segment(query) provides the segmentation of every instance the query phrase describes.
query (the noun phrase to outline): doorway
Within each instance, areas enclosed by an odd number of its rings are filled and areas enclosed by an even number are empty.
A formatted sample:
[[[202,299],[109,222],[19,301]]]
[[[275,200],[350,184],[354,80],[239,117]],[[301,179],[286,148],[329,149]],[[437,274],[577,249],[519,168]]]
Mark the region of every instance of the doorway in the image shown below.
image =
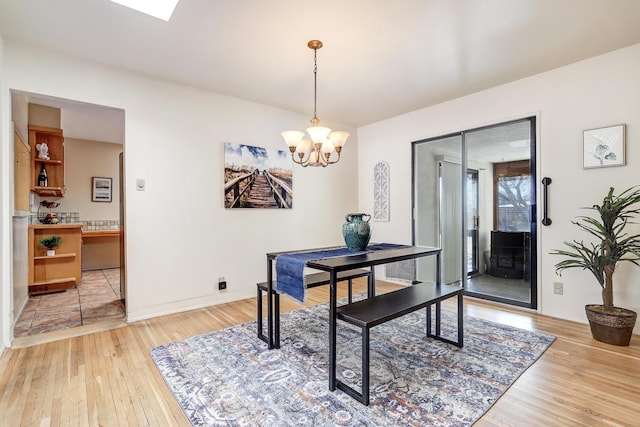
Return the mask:
[[[417,245],[442,247],[442,283],[458,283],[465,287],[465,295],[531,308],[537,306],[535,192],[535,116],[523,119],[414,142],[412,149],[413,187],[413,242]],[[431,274],[432,266],[417,264],[418,280]]]
[[[123,238],[123,208],[118,201],[123,201],[122,182],[122,162],[119,158],[124,146],[124,110],[38,94],[12,90],[12,118],[16,135],[27,135],[29,126],[43,126],[62,130],[64,137],[64,156],[60,160],[64,167],[63,195],[40,196],[30,191],[33,184],[29,182],[14,191],[24,193],[29,223],[42,227],[38,212],[43,200],[54,201],[56,206],[48,212],[55,216],[59,224],[81,224],[82,247],[69,255],[81,271],[81,276],[74,274],[75,287],[57,292],[36,293],[33,289],[27,295],[28,281],[24,280],[17,285],[25,289],[25,298],[14,301],[16,316],[13,333],[16,338],[29,336],[29,342],[33,342],[33,338],[51,332],[60,337],[70,328],[81,326],[87,330],[126,321],[125,301],[126,293],[123,288],[123,265],[120,254],[122,250],[120,242]],[[93,197],[95,179],[110,182],[108,200],[99,200]],[[27,255],[14,251],[14,260],[26,259],[20,268],[27,268]],[[13,228],[14,240],[26,232]]]

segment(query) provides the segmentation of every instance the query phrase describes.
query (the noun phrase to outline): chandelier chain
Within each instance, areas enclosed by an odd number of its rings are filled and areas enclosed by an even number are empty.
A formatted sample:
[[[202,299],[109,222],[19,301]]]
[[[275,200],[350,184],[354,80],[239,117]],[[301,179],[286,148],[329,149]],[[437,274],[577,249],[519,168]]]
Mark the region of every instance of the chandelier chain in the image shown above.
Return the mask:
[[[314,113],[313,118],[317,120],[317,49],[314,49]]]

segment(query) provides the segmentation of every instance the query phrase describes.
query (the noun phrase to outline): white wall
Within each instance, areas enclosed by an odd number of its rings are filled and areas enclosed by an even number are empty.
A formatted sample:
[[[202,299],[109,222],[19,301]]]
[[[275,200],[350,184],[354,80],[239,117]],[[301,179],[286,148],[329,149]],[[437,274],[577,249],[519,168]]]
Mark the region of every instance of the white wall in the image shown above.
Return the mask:
[[[59,200],[62,205],[56,210],[67,212],[79,212],[81,221],[92,220],[119,220],[119,155],[123,150],[123,146],[118,144],[65,137],[65,197]],[[92,202],[92,177],[103,177],[112,178],[112,202]]]
[[[525,79],[363,127],[358,130],[360,149],[358,169],[360,211],[366,211],[373,206],[373,187],[368,178],[376,162],[383,158],[389,163],[391,174],[391,222],[376,224],[377,240],[411,241],[411,141],[448,134],[452,132],[534,115],[538,115],[538,177],[550,176],[553,180],[549,190],[550,216],[554,223],[549,227],[539,226],[539,311],[547,315],[584,322],[584,304],[601,302],[600,289],[588,272],[566,271],[561,279],[555,275],[554,265],[561,259],[547,255],[554,248],[560,248],[565,240],[587,238],[569,223],[577,215],[587,213],[578,208],[600,202],[610,185],[620,190],[640,183],[640,151],[638,143],[640,139],[640,79],[636,78],[640,65],[640,44],[630,47]],[[627,124],[627,166],[584,170],[582,166],[582,134],[584,130],[621,123]],[[640,270],[624,264],[616,275],[616,305],[640,311]],[[553,295],[553,281],[564,281],[564,296]],[[538,219],[542,217],[538,203]],[[541,187],[538,181],[538,194],[541,195]]]
[[[328,126],[351,131],[353,136],[345,147],[340,163],[326,168],[294,168],[294,206],[292,210],[223,209],[223,142],[251,144],[276,149],[287,149],[279,134],[284,129],[306,127],[309,117],[185,86],[157,80],[46,51],[37,50],[6,42],[4,56],[6,75],[1,99],[7,100],[11,89],[125,109],[125,157],[126,251],[129,321],[137,319],[255,296],[255,283],[266,279],[266,252],[338,244],[342,242],[341,230],[344,214],[357,209],[357,140],[354,130],[343,125],[327,122]],[[221,294],[217,289],[217,278],[226,277],[229,289]],[[146,192],[135,191],[136,178],[146,179]],[[5,152],[8,138],[3,134],[2,147]],[[3,169],[9,165],[3,156]],[[3,278],[2,289],[6,289],[7,283]]]
[[[13,147],[13,141],[9,132],[10,112],[9,114],[10,98],[6,94],[4,66],[4,40],[0,35],[0,94],[0,138],[3,142],[0,146],[0,225],[2,231],[0,243],[0,297],[0,355],[10,346],[11,334],[10,334],[12,311],[12,303],[11,299],[12,285],[11,267],[12,261],[10,255],[11,242],[10,234],[5,231],[11,229],[12,225],[10,218],[13,213],[13,208],[10,204],[10,191],[13,187],[13,182],[10,178],[10,170],[13,163],[11,154]]]

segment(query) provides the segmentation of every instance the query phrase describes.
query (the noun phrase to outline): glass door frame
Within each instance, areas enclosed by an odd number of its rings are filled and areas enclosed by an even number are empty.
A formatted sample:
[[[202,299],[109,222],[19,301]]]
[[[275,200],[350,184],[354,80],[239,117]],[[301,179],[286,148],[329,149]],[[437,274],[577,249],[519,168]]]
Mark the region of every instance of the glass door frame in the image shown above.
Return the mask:
[[[515,306],[537,309],[537,219],[536,215],[537,209],[537,158],[536,154],[537,138],[537,119],[535,115],[522,118],[448,134],[412,142],[412,158],[411,162],[412,172],[411,192],[412,196],[412,245],[416,244],[417,199],[416,188],[416,166],[417,148],[420,144],[456,136],[461,136],[462,186],[462,233],[463,237],[462,248],[461,276],[465,287],[464,295]],[[468,170],[467,147],[466,134],[473,132],[499,127],[524,121],[529,121],[530,136],[529,159],[531,178],[530,231],[530,276],[529,280],[530,290],[530,301],[527,302],[468,291],[466,286],[467,272],[467,257],[468,245],[466,236],[468,228],[466,211],[467,203],[466,197],[467,187],[466,179]]]
[[[471,168],[467,168],[466,175],[468,181],[471,175],[475,183],[474,206],[469,206],[469,202],[465,204],[465,214],[467,217],[467,226],[466,233],[468,246],[470,242],[472,246],[471,248],[467,247],[467,251],[465,259],[467,260],[467,266],[469,266],[469,257],[471,256],[473,268],[471,269],[467,269],[467,277],[475,275],[479,273],[479,265],[480,261],[479,256],[479,190],[478,186],[479,184],[479,171]],[[469,225],[469,208],[473,208],[473,223]],[[471,190],[467,186],[467,191]]]

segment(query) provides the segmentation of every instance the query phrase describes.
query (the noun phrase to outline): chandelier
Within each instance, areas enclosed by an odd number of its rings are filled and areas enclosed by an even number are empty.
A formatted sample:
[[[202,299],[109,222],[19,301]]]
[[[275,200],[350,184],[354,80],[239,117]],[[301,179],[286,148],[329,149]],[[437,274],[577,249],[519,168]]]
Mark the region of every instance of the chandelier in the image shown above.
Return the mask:
[[[327,127],[320,126],[320,121],[317,116],[316,102],[317,94],[317,50],[323,47],[322,41],[316,40],[310,40],[307,45],[309,48],[314,50],[314,107],[313,116],[310,122],[312,126],[306,129],[310,139],[303,139],[305,135],[304,132],[293,130],[284,131],[281,134],[290,150],[292,159],[296,163],[302,165],[303,167],[312,166],[316,167],[320,166],[325,167],[330,164],[337,163],[340,159],[340,152],[350,134],[344,131],[333,131]],[[337,157],[332,158],[332,154],[335,150]]]

